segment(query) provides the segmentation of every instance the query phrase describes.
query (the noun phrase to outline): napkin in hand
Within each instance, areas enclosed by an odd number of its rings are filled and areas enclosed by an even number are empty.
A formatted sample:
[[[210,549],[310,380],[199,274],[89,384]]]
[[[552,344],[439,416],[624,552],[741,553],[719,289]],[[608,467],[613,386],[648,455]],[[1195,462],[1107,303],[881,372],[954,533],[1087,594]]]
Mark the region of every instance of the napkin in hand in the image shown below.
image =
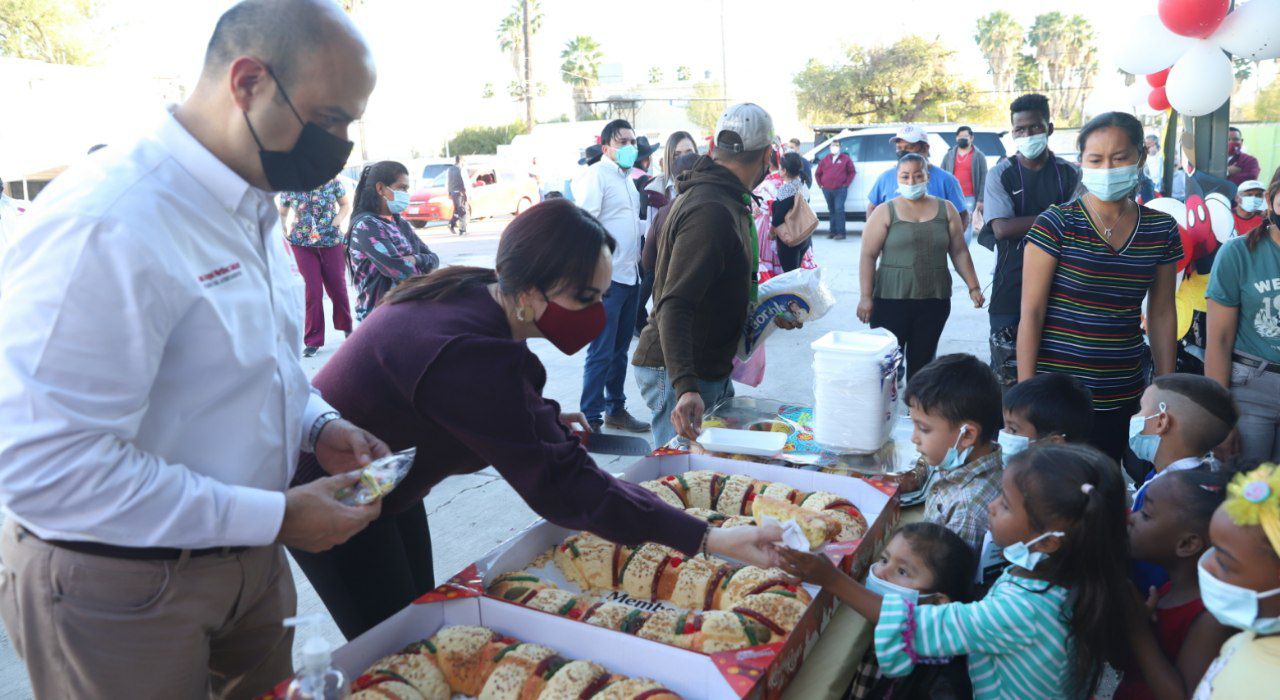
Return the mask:
[[[771,516],[765,515],[761,517],[761,525],[777,524],[782,530],[782,545],[791,549],[803,552],[811,552],[810,544],[801,527],[794,519],[782,522]]]

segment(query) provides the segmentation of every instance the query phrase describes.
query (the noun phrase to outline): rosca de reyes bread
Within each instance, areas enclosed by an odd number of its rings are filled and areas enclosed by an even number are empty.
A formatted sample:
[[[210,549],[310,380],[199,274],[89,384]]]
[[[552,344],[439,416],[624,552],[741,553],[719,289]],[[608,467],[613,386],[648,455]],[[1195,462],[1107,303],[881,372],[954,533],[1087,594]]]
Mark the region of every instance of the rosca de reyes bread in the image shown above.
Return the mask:
[[[592,661],[565,659],[549,648],[505,637],[483,627],[456,626],[442,629],[432,638],[411,645],[401,652],[376,661],[353,685],[353,697],[362,700],[448,700],[456,695],[475,697],[481,700],[668,700],[680,697],[655,681],[641,678],[633,679],[611,673]]]
[[[763,524],[764,517],[771,517],[783,522],[795,520],[800,527],[809,543],[811,549],[818,549],[839,535],[842,530],[842,525],[835,517],[824,511],[808,510],[789,501],[760,494],[753,501],[753,516],[757,524]]]

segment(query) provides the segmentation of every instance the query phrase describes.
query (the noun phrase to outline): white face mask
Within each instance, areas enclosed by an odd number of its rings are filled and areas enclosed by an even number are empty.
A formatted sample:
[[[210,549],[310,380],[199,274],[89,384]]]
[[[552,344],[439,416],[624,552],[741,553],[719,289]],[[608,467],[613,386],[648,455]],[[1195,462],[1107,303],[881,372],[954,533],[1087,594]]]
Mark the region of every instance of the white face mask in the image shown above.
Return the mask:
[[[1034,570],[1039,563],[1050,555],[1043,552],[1032,552],[1029,547],[1050,536],[1065,537],[1065,533],[1060,531],[1051,531],[1044,533],[1028,542],[1018,542],[1004,548],[1002,553],[1005,559],[1010,563],[1030,571]]]
[[[1034,441],[1027,437],[1015,435],[1003,430],[998,433],[997,441],[1001,448],[1002,453],[1002,457],[1006,460],[1026,450]]]
[[[1019,153],[1028,159],[1034,160],[1040,156],[1047,148],[1047,134],[1038,134],[1030,136],[1024,137],[1014,139],[1014,144]]]
[[[868,569],[865,585],[868,590],[883,597],[892,594],[898,595],[913,604],[917,604],[919,599],[931,597],[936,594],[927,594],[922,596],[919,591],[882,579],[875,574],[875,568],[881,564],[877,563]]]
[[[1280,594],[1280,588],[1259,592],[1224,582],[1216,578],[1204,568],[1204,562],[1215,550],[1211,548],[1201,556],[1198,565],[1198,575],[1201,597],[1206,609],[1222,624],[1244,630],[1251,630],[1257,634],[1264,635],[1280,632],[1280,618],[1258,618],[1258,600]]]
[[[900,195],[907,199],[913,200],[917,200],[923,197],[927,191],[927,183],[909,184],[904,184],[900,183],[898,186],[898,191]]]
[[[1112,168],[1093,168],[1085,167],[1081,169],[1081,181],[1088,191],[1100,200],[1107,201],[1117,201],[1131,194],[1139,181],[1138,165],[1137,164]]]
[[[1240,207],[1243,211],[1254,212],[1259,212],[1264,211],[1266,207],[1264,197],[1259,197],[1241,196]]]

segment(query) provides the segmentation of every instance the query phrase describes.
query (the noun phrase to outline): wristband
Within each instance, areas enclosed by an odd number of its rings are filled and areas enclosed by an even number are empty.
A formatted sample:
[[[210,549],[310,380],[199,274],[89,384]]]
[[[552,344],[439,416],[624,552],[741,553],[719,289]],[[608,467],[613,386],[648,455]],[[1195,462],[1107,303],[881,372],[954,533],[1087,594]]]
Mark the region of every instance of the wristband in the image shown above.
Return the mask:
[[[341,418],[340,414],[336,411],[327,411],[318,417],[311,427],[304,445],[304,451],[314,453],[317,442],[322,431],[327,424]]]

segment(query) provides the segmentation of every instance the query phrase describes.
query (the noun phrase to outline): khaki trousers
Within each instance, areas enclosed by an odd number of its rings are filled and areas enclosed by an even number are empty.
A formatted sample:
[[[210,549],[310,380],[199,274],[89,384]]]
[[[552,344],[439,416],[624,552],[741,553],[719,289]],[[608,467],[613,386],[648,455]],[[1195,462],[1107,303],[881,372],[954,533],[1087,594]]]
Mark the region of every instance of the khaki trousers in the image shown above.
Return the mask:
[[[138,561],[77,553],[43,542],[9,518],[0,531],[0,615],[16,650],[25,662],[36,698],[253,698],[291,674],[292,630],[281,627],[281,620],[296,613],[296,592],[282,546],[252,548],[236,554],[183,557],[170,561]]]

